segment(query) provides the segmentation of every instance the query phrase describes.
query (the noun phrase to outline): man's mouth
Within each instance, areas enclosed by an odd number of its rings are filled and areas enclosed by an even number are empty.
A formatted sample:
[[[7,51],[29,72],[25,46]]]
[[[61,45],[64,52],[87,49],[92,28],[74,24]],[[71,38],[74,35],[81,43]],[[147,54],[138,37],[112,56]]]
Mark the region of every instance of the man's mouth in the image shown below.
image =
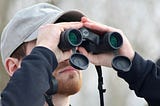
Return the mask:
[[[68,66],[64,68],[58,73],[70,72],[77,71],[77,69],[76,69],[71,66]]]

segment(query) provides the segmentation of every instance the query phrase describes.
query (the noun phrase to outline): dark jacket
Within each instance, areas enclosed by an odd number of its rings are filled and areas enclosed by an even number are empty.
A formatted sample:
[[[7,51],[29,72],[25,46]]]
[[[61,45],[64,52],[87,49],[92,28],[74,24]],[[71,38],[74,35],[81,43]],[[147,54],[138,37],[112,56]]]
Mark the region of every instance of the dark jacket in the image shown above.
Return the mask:
[[[57,62],[56,58],[52,51],[46,48],[42,47],[38,47],[34,48],[30,55],[24,58],[22,62],[21,68],[16,71],[4,90],[1,95],[2,102],[2,106],[43,106],[45,101],[44,94],[49,88],[49,77],[52,72],[56,67],[58,63]],[[136,53],[134,58],[132,62],[132,66],[130,71],[126,72],[124,72],[117,70],[118,74],[118,76],[122,78],[126,81],[128,82],[130,89],[134,90],[137,96],[145,98],[149,105],[150,106],[160,106],[160,68],[155,64],[151,61],[147,60],[145,60],[140,56]]]
[[[45,99],[44,94],[50,87],[49,81],[50,79],[51,74],[56,67],[57,67],[58,63],[55,56],[53,52],[46,48],[42,47],[37,47],[33,49],[30,55],[26,56],[23,60],[20,68],[14,73],[6,87],[3,91],[1,95],[1,98],[2,106],[43,106],[45,102]]]
[[[129,72],[124,72],[117,70],[118,74],[118,76],[122,78],[127,82],[128,82],[129,86],[130,89],[135,91],[136,95],[139,97],[143,97],[148,102],[149,106],[160,106],[160,67],[153,62],[149,60],[144,60],[141,56],[136,53],[134,58],[132,62],[132,66]]]

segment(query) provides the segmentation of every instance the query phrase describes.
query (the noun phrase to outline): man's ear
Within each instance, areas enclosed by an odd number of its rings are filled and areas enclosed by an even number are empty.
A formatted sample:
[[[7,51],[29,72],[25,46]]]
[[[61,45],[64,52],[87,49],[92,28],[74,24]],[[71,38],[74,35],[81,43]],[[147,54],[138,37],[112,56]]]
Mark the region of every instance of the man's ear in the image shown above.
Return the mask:
[[[10,76],[12,76],[15,71],[20,67],[20,61],[16,58],[15,58],[10,57],[6,59],[5,64],[5,68],[9,75]]]

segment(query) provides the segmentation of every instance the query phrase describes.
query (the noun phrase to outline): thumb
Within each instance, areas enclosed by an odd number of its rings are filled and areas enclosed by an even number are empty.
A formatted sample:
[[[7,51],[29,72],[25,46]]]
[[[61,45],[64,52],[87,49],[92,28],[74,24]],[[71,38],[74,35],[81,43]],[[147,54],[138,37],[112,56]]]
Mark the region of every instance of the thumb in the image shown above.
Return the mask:
[[[70,58],[72,54],[72,50],[68,50],[70,51],[61,52],[61,55],[59,59],[59,62],[61,62]]]

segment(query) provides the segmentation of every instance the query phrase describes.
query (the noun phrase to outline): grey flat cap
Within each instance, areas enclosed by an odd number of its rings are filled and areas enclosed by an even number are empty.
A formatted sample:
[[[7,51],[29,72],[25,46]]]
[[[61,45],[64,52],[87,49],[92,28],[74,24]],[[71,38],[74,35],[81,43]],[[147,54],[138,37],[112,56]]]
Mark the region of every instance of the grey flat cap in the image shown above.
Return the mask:
[[[64,12],[64,11],[53,5],[46,3],[40,3],[24,9],[23,9],[17,12],[4,29],[1,36],[1,55],[3,64],[5,63],[5,59],[11,55],[23,42],[27,42],[36,39],[37,35],[37,31],[40,26],[46,24],[50,23],[65,22],[76,21],[80,21],[84,14],[79,11],[75,10],[72,10]]]

